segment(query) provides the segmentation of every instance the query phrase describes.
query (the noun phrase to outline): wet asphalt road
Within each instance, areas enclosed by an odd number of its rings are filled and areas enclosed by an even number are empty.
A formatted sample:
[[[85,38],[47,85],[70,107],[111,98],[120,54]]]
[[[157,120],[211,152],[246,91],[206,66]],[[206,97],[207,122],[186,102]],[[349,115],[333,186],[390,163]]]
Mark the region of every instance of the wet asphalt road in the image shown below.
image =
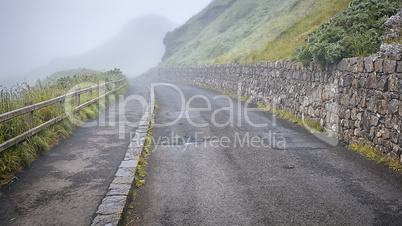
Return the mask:
[[[301,127],[284,120],[274,118],[266,112],[248,112],[248,121],[243,112],[244,104],[232,99],[232,107],[229,100],[217,92],[185,85],[178,85],[190,107],[201,109],[186,112],[180,120],[174,122],[180,115],[182,106],[178,92],[170,87],[158,86],[156,90],[159,106],[156,117],[156,125],[153,133],[154,145],[148,160],[146,183],[137,191],[136,200],[131,204],[133,208],[126,223],[133,225],[293,225],[401,225],[402,209],[402,176],[386,167],[344,148],[342,144],[330,145]],[[266,125],[257,128],[256,123]],[[208,102],[212,103],[209,110]]]
[[[118,167],[123,159],[130,141],[130,132],[134,132],[136,127],[125,126],[123,130],[121,126],[127,122],[138,122],[142,115],[143,110],[137,101],[128,101],[123,111],[119,111],[119,104],[124,100],[120,99],[118,103],[112,105],[97,119],[86,122],[81,128],[76,129],[70,137],[60,141],[58,145],[52,148],[48,154],[39,158],[21,172],[16,175],[16,179],[13,183],[0,187],[0,225],[90,225],[99,204],[104,197]],[[126,96],[137,94],[148,100],[149,92],[145,82],[132,81]],[[124,131],[123,137],[119,138],[119,131]]]

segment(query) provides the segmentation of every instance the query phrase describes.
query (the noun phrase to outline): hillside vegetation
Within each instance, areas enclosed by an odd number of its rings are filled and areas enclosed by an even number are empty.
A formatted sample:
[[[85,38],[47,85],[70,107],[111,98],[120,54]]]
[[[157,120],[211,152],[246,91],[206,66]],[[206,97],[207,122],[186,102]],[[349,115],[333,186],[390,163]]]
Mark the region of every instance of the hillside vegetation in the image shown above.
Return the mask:
[[[58,79],[69,77],[73,77],[74,75],[79,76],[77,75],[94,74],[100,73],[98,71],[90,69],[84,68],[77,68],[75,69],[66,70],[62,71],[58,71],[54,73],[53,73],[44,80],[46,83],[51,82],[57,82]]]
[[[330,22],[321,25],[319,29],[310,34],[306,44],[299,49],[297,59],[302,62],[305,66],[314,60],[323,66],[330,64],[336,64],[343,58],[358,56],[367,56],[379,51],[380,47],[383,42],[389,42],[391,43],[400,41],[400,35],[401,21],[395,21],[393,32],[400,30],[390,37],[385,37],[384,34],[387,34],[390,30],[385,23],[389,17],[395,14],[401,6],[401,1],[356,0],[354,0],[346,10],[332,18]]]
[[[301,60],[306,65],[315,58],[320,64],[335,63],[344,57],[363,56],[376,52],[381,44],[382,25],[387,18],[396,13],[401,4],[400,0],[385,1],[373,0],[278,0],[216,0],[197,15],[190,19],[186,24],[167,34],[164,40],[166,50],[163,60],[165,66],[188,65],[202,65],[226,63],[249,62],[276,60]]]
[[[167,34],[164,40],[166,51],[163,59],[165,65],[195,65],[244,62],[271,60],[286,60],[290,59],[295,50],[304,44],[306,37],[323,23],[348,7],[350,0],[283,0],[279,1],[273,0],[215,0],[211,4],[181,27]]]

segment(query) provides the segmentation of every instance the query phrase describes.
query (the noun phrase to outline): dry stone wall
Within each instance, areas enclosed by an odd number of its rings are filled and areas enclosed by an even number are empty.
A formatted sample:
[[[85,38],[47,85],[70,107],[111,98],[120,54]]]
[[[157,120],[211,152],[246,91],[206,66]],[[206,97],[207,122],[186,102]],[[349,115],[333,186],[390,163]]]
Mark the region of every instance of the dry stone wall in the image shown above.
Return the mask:
[[[329,70],[322,71],[312,64],[309,68],[305,68],[299,63],[293,63],[284,61],[237,64],[228,64],[205,66],[160,68],[159,75],[162,79],[215,88],[248,97],[255,103],[260,102],[291,113],[300,118],[306,118],[319,121],[322,127],[327,131],[337,135],[347,143],[370,143],[378,152],[396,160],[401,152],[402,142],[401,130],[402,126],[402,60],[389,60],[370,57],[365,58],[352,58],[344,59],[335,67]]]

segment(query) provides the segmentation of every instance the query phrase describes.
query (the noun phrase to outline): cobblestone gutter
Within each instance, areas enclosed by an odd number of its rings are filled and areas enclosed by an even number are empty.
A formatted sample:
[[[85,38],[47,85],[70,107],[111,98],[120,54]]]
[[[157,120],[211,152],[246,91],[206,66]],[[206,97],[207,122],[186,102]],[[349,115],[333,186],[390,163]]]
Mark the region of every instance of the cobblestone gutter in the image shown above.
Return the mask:
[[[150,99],[143,115],[140,120],[138,129],[135,131],[135,135],[132,139],[127,151],[124,159],[121,163],[109,188],[105,198],[103,199],[96,212],[96,215],[91,225],[95,226],[106,225],[110,226],[115,225],[119,225],[123,222],[124,213],[130,200],[130,195],[135,185],[135,175],[137,171],[138,160],[142,153],[145,143],[146,136],[151,125],[151,120],[153,115],[155,103],[155,94],[150,90]]]

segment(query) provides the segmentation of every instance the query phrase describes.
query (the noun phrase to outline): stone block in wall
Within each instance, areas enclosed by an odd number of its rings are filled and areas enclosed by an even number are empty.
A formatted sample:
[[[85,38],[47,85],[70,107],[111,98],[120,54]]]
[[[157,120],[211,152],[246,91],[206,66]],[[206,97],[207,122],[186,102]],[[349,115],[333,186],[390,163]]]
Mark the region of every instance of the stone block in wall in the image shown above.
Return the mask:
[[[291,68],[291,62],[287,61],[285,61],[284,64],[284,68],[288,69],[289,71]]]
[[[376,127],[378,125],[379,121],[379,116],[378,118],[375,114],[371,114],[370,117],[370,125],[374,127]]]
[[[351,112],[348,108],[345,112],[344,117],[346,119],[350,119],[351,115]]]
[[[390,133],[389,129],[385,128],[382,128],[381,131],[381,135],[382,139],[386,140],[390,138]]]
[[[353,120],[349,120],[349,128],[351,129],[355,129],[355,122]],[[353,133],[352,132],[352,134],[353,134]]]
[[[402,73],[402,61],[399,61],[397,64],[396,72],[398,73]]]
[[[384,148],[384,153],[387,153],[387,155],[390,155],[392,150],[393,150],[393,145],[390,140],[383,140],[381,144]]]
[[[392,114],[397,114],[399,109],[400,101],[395,99],[394,99],[390,101],[388,105],[389,113]]]
[[[365,72],[369,72],[369,73],[374,71],[374,69],[373,58],[371,57],[366,57],[365,59],[364,57]]]
[[[344,87],[351,87],[353,83],[354,77],[353,75],[348,74],[345,78],[344,83]]]
[[[356,57],[354,58],[350,58],[348,64],[347,71],[354,73],[357,73],[358,71],[358,59],[360,59]]]
[[[350,116],[352,120],[357,120],[357,112],[356,108],[353,108],[350,112]]]
[[[365,96],[364,95],[361,99],[360,105],[362,105],[359,107],[365,108],[367,103],[367,99],[366,101],[367,97]]]
[[[396,130],[399,133],[401,133],[402,127],[402,119],[398,119],[400,118],[396,115],[395,114],[392,118],[392,128]]]
[[[361,121],[362,119],[362,114],[360,111],[359,114],[358,112],[356,116],[357,120]]]
[[[356,107],[356,106],[360,101],[359,102],[359,98],[357,94],[358,93],[354,93],[351,98],[349,102],[350,105],[354,107]]]
[[[402,117],[402,101],[400,101],[399,108],[399,116]]]
[[[321,72],[315,72],[314,75],[314,81],[316,82],[320,82]]]
[[[399,80],[396,75],[392,75],[389,77],[388,84],[388,90],[394,92],[401,91],[399,90],[398,89],[399,84]]]
[[[280,69],[282,66],[282,62],[280,61],[276,61],[274,65],[275,69]]]
[[[353,79],[352,83],[352,87],[355,91],[356,90],[360,88],[360,83],[358,79]]]
[[[349,143],[350,139],[349,135],[349,131],[348,130],[344,130],[346,131],[343,131],[343,138],[345,142]]]
[[[390,74],[395,72],[396,66],[396,61],[392,60],[384,60],[384,67],[383,69],[385,73],[389,73]]]
[[[386,128],[392,128],[392,118],[390,117],[386,117],[385,120],[384,124]]]
[[[390,134],[390,138],[391,142],[393,142],[395,144],[399,144],[399,133],[395,132],[397,131],[392,131]]]
[[[366,88],[373,89],[375,89],[377,86],[377,76],[376,72],[372,72],[374,73],[371,73],[368,77],[366,81]]]
[[[369,137],[370,139],[368,140],[372,141],[373,141],[373,140],[375,137],[375,132],[376,128],[375,127],[371,127],[369,130],[370,132],[369,133]]]
[[[358,72],[364,72],[364,58],[359,58],[358,61]]]
[[[366,80],[368,80],[364,77],[361,77],[359,80],[359,87],[366,87]]]
[[[381,90],[382,91],[387,91],[388,89],[388,76],[384,76],[380,77],[377,81],[377,89]]]
[[[361,121],[357,120],[356,120],[354,124],[355,129],[356,128],[358,128],[360,129],[360,133],[362,133],[361,129],[360,128],[362,128],[361,123]],[[362,136],[362,134],[359,135]]]
[[[337,68],[341,71],[343,72],[346,71],[347,67],[348,69],[348,59],[344,58],[346,59],[342,59],[338,65]]]
[[[354,136],[357,137],[361,137],[362,136],[362,132],[361,129],[357,128],[354,130]]]
[[[374,65],[375,71],[379,72],[383,72],[383,59],[376,59],[374,63]]]
[[[385,150],[384,150],[385,148],[384,147],[380,145],[376,145],[375,147],[375,151],[380,154],[386,154]],[[382,140],[383,139],[379,138],[375,140],[374,144],[381,144]]]
[[[374,94],[378,101],[379,100],[383,100],[383,99],[387,100],[389,96],[387,92],[377,91],[375,91],[375,94]]]
[[[402,148],[402,134],[399,134],[399,144]]]

